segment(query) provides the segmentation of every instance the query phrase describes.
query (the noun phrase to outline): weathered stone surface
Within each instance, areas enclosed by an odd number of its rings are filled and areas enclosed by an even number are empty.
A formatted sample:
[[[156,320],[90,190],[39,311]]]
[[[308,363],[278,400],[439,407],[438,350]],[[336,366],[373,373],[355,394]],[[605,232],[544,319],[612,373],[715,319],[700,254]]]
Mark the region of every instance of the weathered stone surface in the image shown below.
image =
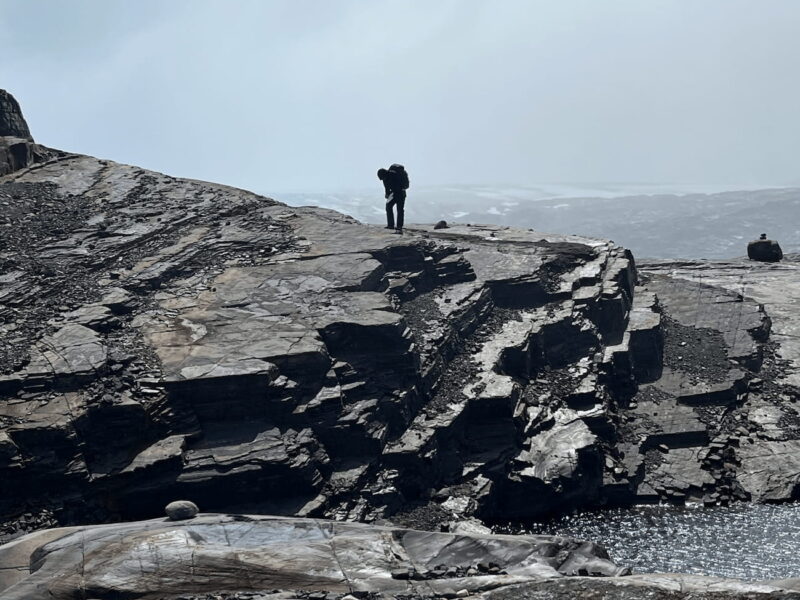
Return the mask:
[[[800,398],[797,385],[800,381],[797,369],[800,294],[794,279],[798,264],[790,257],[781,265],[755,264],[746,260],[716,261],[652,261],[642,267],[648,278],[647,287],[655,290],[666,310],[674,319],[667,329],[670,368],[664,370],[665,377],[656,384],[663,393],[693,407],[709,431],[710,449],[702,459],[703,467],[715,480],[710,498],[717,502],[747,499],[763,502],[786,501],[797,497],[798,468],[794,457],[800,432],[796,403]],[[690,336],[681,326],[691,326],[696,333]],[[724,342],[725,353],[719,353],[720,341]],[[669,343],[670,327],[674,340],[681,343]],[[677,355],[685,355],[686,360],[677,360]],[[702,482],[697,471],[693,479]]]
[[[701,462],[700,449],[695,447],[671,449],[663,454],[661,463],[645,475],[644,483],[661,495],[666,495],[669,499],[698,501],[702,498],[706,490],[711,489],[714,483],[714,479],[708,471],[704,470]]]
[[[197,505],[190,501],[184,500],[169,502],[165,508],[165,512],[168,518],[173,521],[179,521],[194,518],[199,512]]]
[[[646,272],[661,276],[668,276],[674,282],[685,282],[691,289],[701,285],[725,290],[726,305],[731,301],[726,298],[741,298],[742,307],[745,327],[732,329],[728,325],[729,336],[748,340],[743,330],[756,332],[756,338],[763,338],[765,332],[777,345],[775,351],[782,360],[789,361],[791,367],[776,374],[785,382],[796,386],[800,385],[800,365],[796,362],[800,356],[800,321],[797,317],[800,306],[800,288],[798,276],[800,265],[794,257],[778,264],[755,264],[746,260],[712,261],[651,261],[644,266]],[[762,320],[752,319],[753,311],[759,304],[763,306],[771,326],[767,327]],[[724,321],[735,326],[739,321],[739,315],[734,311]],[[701,311],[706,315],[714,315],[719,306]],[[695,306],[703,306],[696,302]]]
[[[552,418],[552,427],[532,437],[530,446],[514,457],[513,469],[505,489],[496,501],[503,507],[498,511],[509,518],[524,517],[532,512],[530,497],[554,495],[553,503],[561,503],[563,507],[577,502],[584,502],[597,492],[602,471],[601,453],[597,446],[598,440],[578,413],[567,409],[560,409]],[[544,515],[551,512],[549,505],[541,503]],[[562,492],[554,494],[555,489]]]
[[[107,307],[110,311],[116,315],[126,314],[132,312],[136,306],[136,299],[134,295],[125,289],[117,287],[110,287],[102,297],[100,301],[101,305]]]
[[[673,278],[656,278],[639,287],[631,255],[605,241],[488,226],[410,227],[402,239],[322,209],[288,207],[240,190],[169,177],[88,157],[68,156],[16,172],[6,183],[21,202],[74,203],[77,224],[58,238],[20,237],[18,252],[39,256],[61,275],[40,276],[25,262],[0,278],[2,309],[22,317],[24,336],[0,324],[8,358],[0,386],[11,399],[23,393],[35,404],[66,388],[81,408],[57,414],[58,460],[42,460],[39,438],[23,428],[32,413],[18,412],[3,456],[29,495],[17,498],[17,512],[44,486],[44,464],[82,474],[90,482],[82,492],[99,499],[113,489],[117,517],[154,515],[170,498],[186,496],[218,511],[235,502],[254,505],[269,496],[269,510],[357,519],[392,518],[441,487],[458,484],[469,503],[459,517],[496,517],[508,510],[524,519],[604,502],[613,487],[615,502],[640,501],[654,465],[629,460],[659,446],[700,447],[715,436],[718,426],[697,410],[738,403],[747,391],[748,369],[759,368],[770,321],[759,306],[713,287],[693,287]],[[720,348],[717,369],[708,374],[679,357],[681,339],[698,330]],[[112,458],[101,459],[102,430],[92,433],[92,450],[70,441],[112,414],[117,423]],[[646,385],[668,398],[669,416],[647,415]],[[452,518],[434,502],[432,511],[445,523]],[[681,467],[658,476],[682,480]],[[616,445],[632,447],[625,459]],[[643,408],[627,411],[631,399]]]
[[[98,335],[88,328],[78,324],[68,324],[58,330],[51,336],[43,338],[27,369],[28,377],[48,376],[51,374],[56,377],[90,376],[96,373],[105,366],[107,359],[107,348]]]
[[[738,473],[738,479],[742,486],[751,496],[754,501],[763,502],[776,502],[800,499],[800,440],[795,439],[787,441],[763,441],[759,440],[752,444],[745,443],[737,452],[737,456],[742,463]]]
[[[463,521],[540,518],[570,510],[640,502],[702,500],[708,504],[741,500],[778,501],[795,496],[796,470],[789,456],[800,434],[797,358],[800,347],[798,263],[790,256],[778,265],[741,260],[722,263],[650,262],[638,271],[630,253],[608,241],[488,225],[410,226],[401,237],[322,208],[288,206],[242,190],[172,177],[98,159],[49,151],[20,138],[0,137],[0,149],[21,146],[24,156],[7,169],[0,157],[0,385],[0,479],[16,493],[0,495],[0,534],[5,540],[45,526],[154,517],[174,498],[187,498],[213,511],[241,510],[364,521],[382,520],[435,530]]]
[[[28,139],[16,137],[4,137],[0,136],[0,176],[6,175],[33,165],[39,163],[62,156],[64,154],[33,143]]]
[[[74,311],[68,312],[63,317],[70,322],[75,323],[100,332],[109,330],[119,326],[119,322],[113,315],[111,311],[108,307],[101,305],[86,305]]]
[[[18,102],[10,93],[5,90],[0,89],[0,178],[2,176],[44,161],[57,158],[64,155],[64,153],[35,144]]]
[[[324,590],[335,594],[373,592],[437,596],[449,589],[467,589],[473,594],[502,586],[561,577],[578,569],[590,569],[597,575],[613,576],[623,573],[599,546],[559,537],[444,534],[356,524],[259,516],[200,515],[190,520],[175,522],[158,520],[66,530],[33,534],[23,544],[0,546],[0,564],[20,564],[16,573],[4,581],[3,597],[8,600],[66,599],[81,594],[95,599],[128,596],[159,597],[241,590]],[[466,576],[466,570],[485,564],[498,565],[477,576]],[[391,576],[404,570],[409,577]],[[192,565],[192,576],[187,575],[187,565]],[[441,577],[434,571],[444,565]],[[43,547],[36,548],[37,537]]]
[[[30,131],[22,113],[21,107],[15,98],[6,90],[0,89],[0,137],[13,137],[27,139],[32,141]]]
[[[700,446],[705,446],[709,440],[707,425],[703,423],[697,412],[690,407],[682,404],[676,399],[670,398],[664,398],[657,402],[645,399],[639,401],[635,408],[631,408],[627,415],[632,418],[634,423],[643,425],[637,432],[640,436],[645,438],[643,446],[647,448],[655,448],[662,444],[672,448]]]
[[[330,597],[354,598],[370,593],[391,597],[412,595],[423,598],[485,597],[497,600],[525,598],[605,598],[632,600],[645,597],[663,600],[733,598],[796,598],[793,580],[774,582],[746,582],[694,575],[664,574],[629,575],[611,561],[602,546],[561,537],[437,533],[327,521],[248,515],[201,515],[186,521],[156,520],[94,527],[66,528],[34,533],[0,548],[0,562],[8,567],[0,573],[0,593],[9,600],[67,599],[82,596],[101,600],[122,597],[163,598],[203,598],[223,593],[225,597],[274,599]]]

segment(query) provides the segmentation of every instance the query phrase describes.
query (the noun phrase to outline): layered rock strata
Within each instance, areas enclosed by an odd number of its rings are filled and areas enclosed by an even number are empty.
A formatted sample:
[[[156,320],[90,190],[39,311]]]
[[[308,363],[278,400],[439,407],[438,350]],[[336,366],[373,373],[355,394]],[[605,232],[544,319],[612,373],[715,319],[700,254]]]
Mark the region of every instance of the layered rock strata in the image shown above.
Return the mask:
[[[174,496],[186,497],[215,510],[237,506],[352,519],[384,518],[448,485],[481,488],[479,507],[488,516],[501,509],[498,498],[544,490],[542,501],[517,513],[529,516],[552,510],[553,503],[578,505],[585,494],[596,498],[613,427],[607,422],[611,380],[633,384],[633,373],[658,362],[658,331],[646,318],[628,327],[628,314],[647,314],[650,308],[633,306],[634,267],[629,254],[607,242],[490,227],[453,227],[438,235],[420,229],[400,238],[326,210],[291,208],[240,190],[176,179],[88,157],[70,156],[22,170],[2,181],[6,226],[0,294],[4,359],[2,364],[3,478],[18,491],[2,499],[4,514],[44,514],[61,521],[153,515]],[[626,348],[629,339],[648,348],[635,357]],[[619,350],[603,359],[603,348],[613,343]]]
[[[0,542],[0,578],[19,597],[146,597],[273,589],[279,598],[370,595],[450,597],[474,594],[566,597],[586,593],[631,599],[645,587],[652,597],[670,598],[677,589],[705,595],[771,593],[797,582],[768,585],[666,576],[613,578],[601,585],[580,576],[620,574],[601,549],[571,540],[488,536],[487,524],[517,523],[578,509],[652,502],[724,504],[734,501],[781,502],[800,497],[800,393],[797,256],[787,255],[781,263],[650,261],[637,271],[630,253],[608,241],[492,226],[410,227],[403,237],[324,209],[291,207],[249,192],[50,149],[34,144],[17,104],[3,93],[0,104],[0,349]],[[155,517],[177,497],[195,502],[206,510],[328,518],[328,522],[261,517],[217,516],[38,532],[45,528]],[[294,569],[286,557],[310,561]],[[368,528],[342,521],[373,522]]]
[[[81,155],[35,149],[32,160],[12,164],[0,184],[0,479],[8,492],[0,495],[4,540],[44,526],[152,517],[178,496],[211,510],[238,510],[361,521],[385,521],[431,529],[483,526],[478,522],[534,520],[574,509],[659,501],[722,504],[735,500],[782,501],[797,497],[799,446],[793,304],[776,300],[795,275],[792,256],[778,264],[649,263],[641,282],[630,252],[602,240],[491,226],[412,227],[401,237],[325,209],[293,207],[235,188],[168,176]],[[31,140],[0,136],[0,144],[29,144]],[[754,285],[740,289],[744,267]]]
[[[16,99],[9,93],[5,90],[0,89],[0,137],[14,137],[33,141],[28,125],[23,116],[21,108]]]
[[[15,98],[4,90],[0,89],[0,176],[6,175],[25,167],[64,155],[65,153],[42,146],[34,142],[19,105]]]
[[[630,254],[606,241],[487,226],[413,227],[401,238],[324,209],[291,207],[241,190],[171,177],[85,156],[67,155],[19,170],[0,181],[3,237],[0,259],[0,477],[13,492],[0,499],[7,537],[44,525],[155,516],[168,501],[182,496],[212,510],[246,510],[369,521],[388,519],[411,526],[439,528],[463,519],[527,520],[577,508],[651,501],[724,503],[736,498],[771,501],[793,498],[795,472],[769,456],[791,456],[796,443],[794,389],[779,382],[767,406],[760,399],[771,384],[759,370],[779,368],[764,307],[737,292],[655,273],[641,286]],[[755,431],[769,431],[769,445],[757,444]]]
[[[707,503],[737,499],[761,502],[778,502],[800,499],[800,464],[797,459],[800,443],[800,378],[798,370],[800,319],[800,289],[797,282],[800,265],[797,255],[787,255],[784,263],[770,264],[741,259],[725,261],[647,261],[642,270],[651,287],[655,288],[674,317],[693,334],[698,331],[717,332],[725,343],[726,355],[710,361],[714,351],[710,348],[702,352],[704,359],[694,360],[686,345],[673,348],[676,363],[691,381],[682,388],[697,392],[698,365],[706,378],[726,357],[730,368],[712,377],[705,395],[691,397],[683,391],[678,392],[679,401],[691,404],[706,428],[708,439],[686,443],[698,457],[701,467],[685,479],[694,488],[705,486]]]

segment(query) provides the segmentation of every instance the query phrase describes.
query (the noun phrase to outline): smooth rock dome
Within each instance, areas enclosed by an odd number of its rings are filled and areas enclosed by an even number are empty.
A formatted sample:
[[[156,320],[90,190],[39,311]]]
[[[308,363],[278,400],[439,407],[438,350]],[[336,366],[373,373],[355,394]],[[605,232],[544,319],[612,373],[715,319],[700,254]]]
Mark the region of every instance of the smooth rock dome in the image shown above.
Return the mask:
[[[174,521],[191,519],[197,515],[200,510],[194,502],[183,500],[170,502],[165,508],[165,512],[168,518]]]

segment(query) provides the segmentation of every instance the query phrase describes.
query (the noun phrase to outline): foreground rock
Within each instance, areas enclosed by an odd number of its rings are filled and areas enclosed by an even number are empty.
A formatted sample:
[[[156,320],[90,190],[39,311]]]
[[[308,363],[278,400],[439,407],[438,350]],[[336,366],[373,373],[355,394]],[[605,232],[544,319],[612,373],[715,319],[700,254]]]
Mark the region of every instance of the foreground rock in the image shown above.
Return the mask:
[[[143,597],[163,598],[192,593],[210,593],[223,590],[322,590],[333,593],[372,592],[434,596],[465,589],[472,593],[512,584],[578,574],[613,576],[624,572],[595,544],[542,536],[467,536],[313,520],[255,516],[202,515],[181,523],[159,520],[33,534],[0,549],[0,563],[10,566],[16,560],[20,570],[12,577],[6,576],[2,598],[34,600],[38,598],[66,599],[81,594],[91,598]]]
[[[35,533],[0,548],[0,562],[8,567],[0,575],[0,594],[6,600],[64,600],[80,597],[99,599],[216,597],[256,592],[275,598],[340,598],[344,596],[450,598],[488,593],[485,598],[556,598],[579,597],[633,598],[635,593],[661,598],[677,597],[670,592],[724,592],[725,597],[781,590],[773,585],[666,575],[619,577],[624,571],[611,562],[602,547],[566,538],[537,536],[459,535],[307,519],[235,515],[200,515],[190,521],[156,520]],[[587,575],[606,576],[605,580],[588,579]]]

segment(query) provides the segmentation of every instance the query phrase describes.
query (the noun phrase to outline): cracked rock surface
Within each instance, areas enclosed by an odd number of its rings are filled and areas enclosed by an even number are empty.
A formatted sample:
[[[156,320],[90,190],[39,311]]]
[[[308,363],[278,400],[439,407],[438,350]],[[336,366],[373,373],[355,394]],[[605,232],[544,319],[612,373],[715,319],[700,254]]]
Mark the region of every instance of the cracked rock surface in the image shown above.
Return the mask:
[[[525,518],[600,498],[604,453],[614,429],[609,420],[616,359],[626,382],[632,383],[633,359],[626,342],[655,336],[655,322],[640,319],[628,332],[629,314],[646,314],[651,308],[634,309],[635,270],[629,253],[604,241],[494,227],[411,228],[402,238],[323,209],[289,207],[242,190],[171,177],[85,156],[65,155],[17,171],[0,181],[7,230],[14,232],[0,256],[4,269],[0,278],[0,424],[3,434],[0,473],[18,492],[0,499],[6,539],[54,522],[65,525],[155,516],[174,497],[187,498],[210,510],[238,509],[367,521],[397,517],[418,505],[450,519],[453,511],[431,509],[432,496],[453,488],[460,517],[491,517],[506,509]],[[542,492],[539,503],[513,503],[533,490]],[[612,344],[618,350],[606,361],[602,350]],[[656,358],[641,353],[641,369]],[[446,522],[425,517],[433,528]]]
[[[564,537],[462,534],[442,533],[321,520],[259,516],[202,514],[180,522],[163,519],[98,526],[66,528],[35,533],[0,548],[0,561],[9,568],[0,575],[5,600],[66,600],[78,597],[163,599],[168,598],[286,598],[340,599],[348,595],[359,598],[450,598],[471,596],[489,598],[701,598],[746,597],[785,598],[800,597],[788,591],[789,581],[757,584],[693,576],[667,575],[621,576],[626,572],[611,562],[602,547]]]
[[[0,495],[0,542],[47,528],[154,518],[174,499],[186,499],[209,511],[267,514],[396,525],[439,532],[487,531],[486,525],[542,519],[576,509],[654,502],[725,504],[735,501],[778,502],[800,496],[797,454],[800,445],[797,259],[788,254],[781,263],[653,261],[638,270],[630,253],[608,241],[487,225],[410,226],[402,237],[323,208],[293,207],[246,191],[44,148],[28,138],[4,136],[0,142],[0,480],[7,492]]]

